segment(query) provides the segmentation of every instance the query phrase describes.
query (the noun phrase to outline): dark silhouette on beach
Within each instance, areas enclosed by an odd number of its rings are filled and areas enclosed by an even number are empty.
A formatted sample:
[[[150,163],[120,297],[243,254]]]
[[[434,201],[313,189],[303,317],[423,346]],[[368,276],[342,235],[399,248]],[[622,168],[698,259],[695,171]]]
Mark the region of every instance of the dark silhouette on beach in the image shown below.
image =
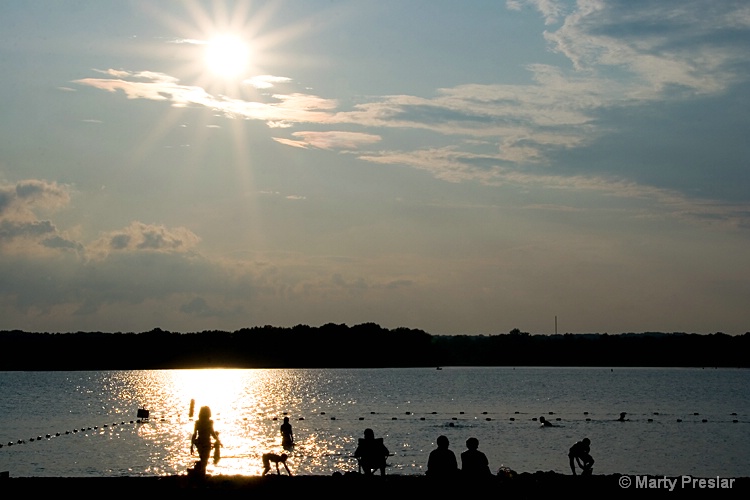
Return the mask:
[[[272,453],[266,453],[262,455],[262,461],[264,469],[261,476],[264,476],[270,471],[271,467],[271,462],[275,463],[277,475],[280,475],[280,471],[279,464],[282,464],[286,470],[288,475],[291,476],[291,473],[286,463],[288,457],[285,453],[280,455]]]
[[[222,445],[219,439],[218,434],[215,430],[211,418],[211,409],[207,406],[202,406],[199,412],[199,416],[194,425],[194,431],[191,438],[191,443],[190,452],[192,456],[196,447],[199,455],[199,460],[196,464],[196,470],[199,474],[204,475],[206,470],[212,447],[216,447],[215,458],[215,462],[218,462],[219,453],[218,448]],[[215,440],[212,444],[212,438]]]
[[[433,478],[442,479],[450,479],[455,477],[459,471],[456,457],[453,451],[449,449],[449,440],[446,436],[442,435],[436,439],[437,448],[430,452],[428,459],[426,475]]]
[[[627,413],[625,412],[621,412],[619,417],[617,420],[622,422],[627,421],[629,421],[630,420],[625,418],[625,417]]]
[[[282,447],[287,448],[291,448],[294,444],[294,439],[292,426],[289,422],[289,417],[284,417],[282,425],[280,426],[280,430],[282,437]]]
[[[357,447],[354,454],[358,461],[360,471],[367,475],[373,475],[376,470],[380,470],[381,476],[385,476],[386,460],[390,453],[386,446],[383,443],[383,438],[375,438],[373,429],[367,428],[364,432],[364,438],[359,438]]]
[[[482,479],[492,476],[488,460],[485,454],[478,450],[479,444],[479,440],[474,437],[470,437],[466,442],[467,450],[461,453],[461,472],[464,477],[474,479]]]
[[[582,469],[581,475],[592,475],[594,460],[590,454],[590,440],[585,438],[577,442],[569,449],[568,458],[569,456],[569,464],[573,475],[576,475],[576,465]]]

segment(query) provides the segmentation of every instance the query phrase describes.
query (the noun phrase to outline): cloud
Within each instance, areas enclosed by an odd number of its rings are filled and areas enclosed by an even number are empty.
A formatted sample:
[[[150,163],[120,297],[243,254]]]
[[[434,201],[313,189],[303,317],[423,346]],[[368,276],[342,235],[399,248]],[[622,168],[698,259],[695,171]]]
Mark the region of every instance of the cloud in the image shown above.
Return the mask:
[[[274,76],[270,75],[259,75],[248,79],[243,82],[256,88],[261,89],[265,89],[273,87],[276,83],[284,83],[292,81],[287,77]]]
[[[147,251],[165,253],[184,253],[192,251],[200,241],[199,237],[189,230],[183,227],[169,228],[161,225],[147,224],[140,222],[133,222],[125,228],[105,233],[88,248],[92,253],[100,259],[114,252],[134,252]]]
[[[112,92],[123,91],[128,99],[144,99],[160,101],[171,101],[173,106],[180,107],[191,105],[199,105],[219,112],[230,118],[239,118],[266,121],[270,126],[281,127],[291,123],[327,123],[330,119],[329,111],[336,108],[337,101],[301,93],[267,95],[268,102],[248,101],[221,96],[213,96],[200,86],[180,85],[178,79],[163,73],[145,71],[131,72],[111,69],[103,72],[116,78],[86,78],[73,81],[76,83]]]
[[[68,204],[70,200],[70,191],[68,187],[52,182],[32,179],[21,181],[15,184],[8,184],[0,185],[0,244],[5,252],[15,251],[22,252],[28,251],[35,246],[39,249],[39,244],[50,245],[43,243],[42,238],[49,240],[57,235],[57,229],[51,221],[41,219],[39,214],[43,212],[53,212]]]
[[[186,303],[182,304],[179,308],[179,312],[189,315],[201,318],[223,318],[236,316],[240,316],[243,312],[242,307],[238,306],[232,309],[219,308],[210,306],[207,300],[202,297],[196,297]]]
[[[301,139],[294,141],[281,138],[273,138],[278,142],[292,146],[299,147],[315,147],[321,149],[333,149],[354,150],[358,149],[362,146],[372,144],[380,141],[381,137],[377,135],[364,133],[339,131],[300,131],[292,134],[292,136]]]

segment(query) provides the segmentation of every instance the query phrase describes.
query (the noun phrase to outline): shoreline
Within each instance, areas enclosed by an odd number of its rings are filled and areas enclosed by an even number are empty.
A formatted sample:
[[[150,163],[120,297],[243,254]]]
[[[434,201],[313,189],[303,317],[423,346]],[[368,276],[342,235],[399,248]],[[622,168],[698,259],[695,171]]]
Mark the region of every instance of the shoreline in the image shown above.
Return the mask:
[[[279,493],[309,496],[318,492],[328,495],[332,493],[350,494],[360,489],[369,497],[375,494],[424,494],[431,491],[443,493],[464,493],[480,488],[498,492],[542,492],[558,494],[568,491],[577,492],[613,493],[631,490],[696,491],[712,492],[725,491],[733,493],[750,492],[750,477],[725,478],[721,477],[690,477],[640,476],[620,474],[584,476],[539,471],[535,473],[520,473],[511,479],[494,475],[482,480],[440,480],[421,475],[364,476],[355,473],[342,475],[320,476],[302,476],[270,475],[265,476],[219,475],[194,478],[187,475],[152,476],[92,477],[5,477],[0,480],[0,491],[7,492],[53,491],[57,494],[68,492],[79,494],[103,492],[108,493],[143,495],[161,492],[189,491],[219,493]]]

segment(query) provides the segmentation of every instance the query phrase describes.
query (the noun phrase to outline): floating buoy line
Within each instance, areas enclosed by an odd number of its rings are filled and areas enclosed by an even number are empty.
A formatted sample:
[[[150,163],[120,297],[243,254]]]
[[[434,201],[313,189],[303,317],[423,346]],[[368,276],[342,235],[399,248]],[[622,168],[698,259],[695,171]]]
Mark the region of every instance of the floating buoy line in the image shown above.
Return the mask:
[[[0,448],[9,447],[71,435],[93,431],[101,431],[129,425],[137,425],[157,421],[149,419],[149,410],[138,409],[138,419],[134,420],[116,422],[99,426],[84,426],[60,432],[42,434],[26,439],[20,439],[0,444]],[[466,421],[476,421],[482,418],[486,421],[500,421],[500,418],[489,416],[488,411],[481,412],[481,416],[475,416],[467,415],[465,411],[459,411],[456,417],[454,413],[444,415],[451,420],[447,425],[453,427],[459,419]],[[644,419],[624,419],[625,412],[621,413],[621,419],[611,419],[611,418],[592,420],[589,411],[584,411],[585,422],[643,422]],[[440,414],[434,411],[421,416],[411,411],[406,411],[403,416],[416,418],[420,421],[440,418]],[[534,422],[540,421],[540,417],[528,417],[529,413],[514,411],[513,416],[507,417],[507,421],[515,422],[524,415],[523,420]],[[712,420],[711,423],[740,423],[736,412],[732,412],[729,420]],[[370,419],[378,420],[389,415],[370,411]],[[280,417],[269,417],[262,413],[257,416],[262,420],[278,421]],[[316,416],[325,417],[333,421],[337,420],[336,416],[327,416],[325,411],[319,411]],[[577,417],[564,419],[558,416],[554,421],[559,422],[581,420]],[[653,411],[653,416],[661,417],[662,421],[667,416]],[[169,420],[163,415],[157,422],[169,422]],[[677,417],[674,421],[681,424],[685,419]],[[655,422],[654,418],[650,417],[645,419],[647,423]],[[699,423],[708,423],[710,419],[702,418]],[[390,416],[391,421],[399,420],[398,416]],[[700,412],[692,412],[692,417],[700,416]],[[363,415],[356,418],[361,422],[366,419]],[[298,421],[306,420],[305,416],[299,416]],[[547,415],[556,415],[555,411],[549,411]],[[192,410],[188,420],[193,420]],[[290,413],[282,412],[282,418]],[[194,408],[191,400],[191,410]],[[220,421],[220,415],[215,418]],[[177,420],[182,420],[179,415]],[[247,416],[242,418],[247,421]],[[698,422],[697,418],[692,422]]]

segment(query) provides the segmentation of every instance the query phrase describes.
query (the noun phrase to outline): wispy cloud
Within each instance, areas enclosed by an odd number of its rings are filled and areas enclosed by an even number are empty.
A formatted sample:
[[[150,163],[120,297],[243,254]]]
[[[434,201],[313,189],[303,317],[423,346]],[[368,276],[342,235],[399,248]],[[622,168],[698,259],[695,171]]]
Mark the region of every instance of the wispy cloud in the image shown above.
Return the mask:
[[[290,82],[291,78],[269,75],[259,75],[246,80],[243,82],[245,83],[259,89],[267,89],[272,87],[276,84]]]
[[[378,135],[354,132],[338,131],[302,131],[291,134],[297,139],[293,141],[282,138],[273,138],[278,142],[298,147],[315,147],[320,149],[353,150],[358,150],[363,146],[373,144],[378,142],[382,139]]]

